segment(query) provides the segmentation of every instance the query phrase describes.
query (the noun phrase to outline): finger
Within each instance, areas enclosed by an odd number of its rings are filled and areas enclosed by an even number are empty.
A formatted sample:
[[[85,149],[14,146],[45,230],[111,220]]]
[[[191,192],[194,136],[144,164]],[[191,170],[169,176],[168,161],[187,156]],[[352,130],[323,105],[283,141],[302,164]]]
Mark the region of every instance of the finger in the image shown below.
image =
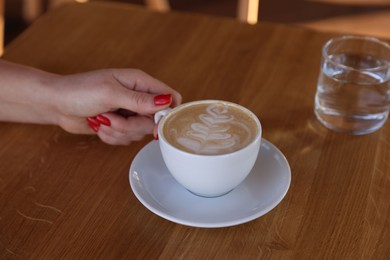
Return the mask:
[[[154,78],[141,70],[135,69],[118,69],[113,71],[114,78],[124,86],[129,89],[142,92],[155,94],[169,92],[176,92],[171,88],[167,85],[161,81]]]
[[[130,90],[125,90],[118,98],[118,105],[123,108],[133,111],[139,114],[146,115],[153,114],[163,109],[170,107],[172,103],[172,94],[162,94],[158,95],[141,92],[134,91]]]
[[[131,142],[131,140],[123,138],[119,138],[110,134],[106,132],[102,129],[98,132],[98,136],[104,143],[112,145],[129,145]]]
[[[154,123],[152,119],[147,117],[141,116],[133,116],[128,118],[124,118],[116,114],[112,113],[107,113],[100,115],[107,118],[110,122],[110,126],[106,125],[101,125],[98,132],[98,136],[102,139],[102,141],[109,144],[120,145],[125,145],[129,144],[133,141],[138,141],[144,138],[144,136],[153,132]]]
[[[155,124],[153,130],[153,135],[156,141],[157,139],[158,141],[159,136],[158,138],[158,124]]]
[[[171,107],[175,107],[179,106],[182,102],[182,97],[180,93],[176,92],[174,93],[172,93],[172,102]]]
[[[105,113],[101,115],[105,117],[110,121],[111,124],[108,131],[117,132],[129,135],[133,134],[136,135],[143,135],[152,134],[154,125],[153,118],[148,117],[140,115],[132,116],[125,118],[121,116],[114,113]]]
[[[158,95],[161,94],[172,94],[172,106],[174,107],[181,104],[182,98],[180,94],[176,91],[164,83],[152,77],[144,72],[140,70],[128,69],[119,69],[113,71],[113,76],[117,81],[120,84],[128,89],[136,92],[140,92]]]
[[[134,141],[138,141],[142,140],[145,136],[145,134],[133,133],[123,133],[116,131],[111,128],[106,126],[102,126],[99,130],[98,135],[101,140],[106,143],[114,145],[127,145]]]
[[[158,135],[158,127],[161,120],[161,119],[156,123],[155,124],[153,130],[153,135],[155,140],[158,140],[159,136]]]

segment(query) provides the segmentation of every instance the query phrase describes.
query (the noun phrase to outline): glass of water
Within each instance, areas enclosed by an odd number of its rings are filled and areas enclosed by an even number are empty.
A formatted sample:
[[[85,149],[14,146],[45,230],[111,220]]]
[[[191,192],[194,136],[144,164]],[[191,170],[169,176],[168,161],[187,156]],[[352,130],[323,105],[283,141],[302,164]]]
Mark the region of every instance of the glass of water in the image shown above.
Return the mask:
[[[323,46],[321,67],[315,99],[315,113],[320,122],[328,128],[340,132],[359,135],[371,133],[381,128],[388,118],[390,102],[390,44],[372,37],[352,36],[341,36],[330,40]]]

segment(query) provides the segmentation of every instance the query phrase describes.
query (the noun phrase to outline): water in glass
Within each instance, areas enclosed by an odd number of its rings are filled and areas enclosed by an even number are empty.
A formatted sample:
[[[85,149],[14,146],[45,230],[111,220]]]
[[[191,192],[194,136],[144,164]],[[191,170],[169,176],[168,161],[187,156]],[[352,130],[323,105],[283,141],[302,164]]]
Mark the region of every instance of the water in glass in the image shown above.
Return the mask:
[[[373,132],[378,129],[386,122],[388,115],[390,100],[390,84],[388,70],[376,70],[374,69],[386,65],[387,61],[370,55],[337,54],[329,58],[335,63],[329,62],[323,62],[318,82],[317,91],[315,99],[315,112],[318,119],[325,125],[334,130],[354,134],[365,134]],[[362,71],[345,69],[346,67],[373,68]],[[343,64],[344,67],[337,66],[333,64]]]

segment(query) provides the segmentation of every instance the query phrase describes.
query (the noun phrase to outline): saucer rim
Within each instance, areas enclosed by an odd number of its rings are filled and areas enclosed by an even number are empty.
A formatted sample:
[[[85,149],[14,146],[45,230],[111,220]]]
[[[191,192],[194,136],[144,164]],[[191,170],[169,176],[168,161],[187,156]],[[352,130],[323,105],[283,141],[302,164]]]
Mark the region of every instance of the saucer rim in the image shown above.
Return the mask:
[[[280,159],[285,165],[287,170],[284,177],[288,177],[288,181],[287,179],[285,185],[283,192],[280,192],[278,198],[270,203],[268,206],[262,208],[261,210],[247,216],[232,220],[228,221],[211,222],[191,221],[179,218],[168,214],[154,207],[142,197],[137,188],[133,182],[132,174],[134,166],[134,163],[137,159],[147,147],[154,145],[158,145],[158,141],[153,140],[145,145],[136,155],[132,161],[129,171],[129,180],[131,188],[133,193],[140,202],[144,206],[149,210],[158,216],[175,223],[191,227],[204,228],[218,228],[229,227],[238,225],[246,223],[256,219],[266,214],[276,207],[283,200],[287,193],[290,187],[291,183],[291,169],[288,161],[285,156],[276,146],[266,139],[262,138],[260,148],[264,145],[264,143],[272,148],[276,154],[280,155]],[[169,175],[171,173],[166,169]],[[209,198],[203,198],[206,199],[211,199]],[[260,157],[258,156],[256,160]]]

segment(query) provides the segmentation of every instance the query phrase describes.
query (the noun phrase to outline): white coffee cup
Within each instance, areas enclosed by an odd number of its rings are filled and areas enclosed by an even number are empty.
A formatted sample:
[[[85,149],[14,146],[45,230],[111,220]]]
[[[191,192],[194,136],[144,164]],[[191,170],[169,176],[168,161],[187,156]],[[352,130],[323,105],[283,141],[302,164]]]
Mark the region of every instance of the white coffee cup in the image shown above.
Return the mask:
[[[251,171],[256,161],[260,147],[262,128],[259,120],[256,115],[246,108],[234,103],[217,100],[203,100],[183,104],[173,109],[167,109],[156,113],[154,119],[158,127],[159,144],[164,162],[172,175],[179,183],[191,192],[197,195],[207,197],[214,197],[223,195],[231,191],[243,181]],[[168,142],[163,130],[166,119],[175,114],[183,109],[200,104],[215,104],[213,103],[223,104],[227,106],[232,106],[242,111],[254,121],[257,127],[256,131],[253,137],[247,145],[241,149],[223,154],[218,154],[208,155],[192,153],[178,148]]]

